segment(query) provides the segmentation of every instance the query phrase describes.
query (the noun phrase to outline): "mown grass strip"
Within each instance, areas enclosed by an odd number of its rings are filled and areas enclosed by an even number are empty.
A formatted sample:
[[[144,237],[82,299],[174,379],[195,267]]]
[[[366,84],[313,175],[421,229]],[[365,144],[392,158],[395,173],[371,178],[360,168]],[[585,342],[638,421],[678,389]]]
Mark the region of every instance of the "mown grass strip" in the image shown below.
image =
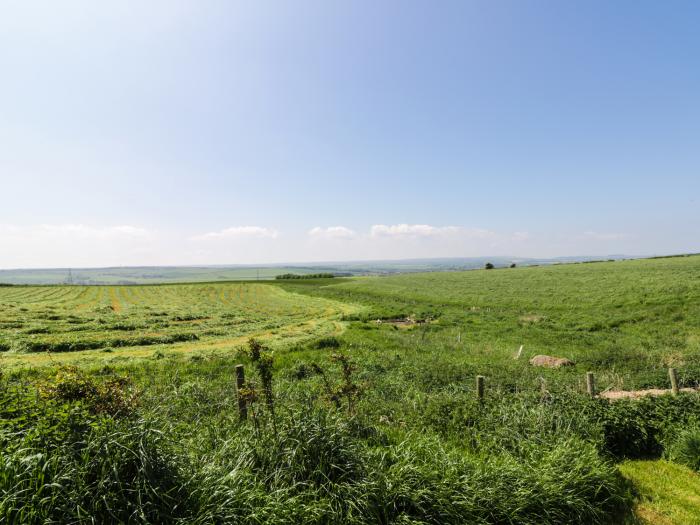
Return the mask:
[[[687,525],[700,523],[700,475],[686,467],[662,460],[655,461],[630,461],[620,464],[620,470],[623,475],[632,482],[639,496],[639,500],[635,508],[635,513],[642,523],[654,525]]]

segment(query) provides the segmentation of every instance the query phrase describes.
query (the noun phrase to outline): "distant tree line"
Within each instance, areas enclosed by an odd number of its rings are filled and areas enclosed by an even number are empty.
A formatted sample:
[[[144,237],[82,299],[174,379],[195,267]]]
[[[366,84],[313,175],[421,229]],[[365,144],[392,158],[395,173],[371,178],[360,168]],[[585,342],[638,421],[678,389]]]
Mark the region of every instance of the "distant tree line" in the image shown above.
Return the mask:
[[[484,267],[486,270],[490,270],[495,268],[495,266],[493,263],[489,262],[487,262]],[[516,268],[516,263],[511,263],[509,266],[509,268]]]
[[[332,273],[326,273],[304,274],[297,274],[287,273],[285,274],[277,275],[274,279],[309,279],[328,278],[332,278],[336,276]]]

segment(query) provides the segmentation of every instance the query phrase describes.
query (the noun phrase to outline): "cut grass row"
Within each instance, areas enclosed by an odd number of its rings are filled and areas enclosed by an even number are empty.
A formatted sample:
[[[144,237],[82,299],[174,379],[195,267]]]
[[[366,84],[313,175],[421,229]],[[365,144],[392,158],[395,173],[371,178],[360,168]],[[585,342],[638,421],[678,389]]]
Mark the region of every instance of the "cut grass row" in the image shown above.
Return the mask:
[[[321,335],[326,331],[337,331],[333,321],[358,309],[333,300],[299,296],[276,287],[250,283],[217,284],[101,287],[42,287],[4,288],[0,290],[0,352],[4,351],[3,362],[7,365],[18,366],[24,363],[83,361],[88,357],[107,362],[115,357],[126,357],[131,349],[135,355],[153,354],[173,348],[179,352],[194,352],[238,343],[246,335],[275,340]],[[86,351],[94,351],[89,354],[76,355]],[[104,352],[101,357],[95,350]]]
[[[638,460],[625,462],[620,465],[620,470],[624,476],[632,482],[638,494],[638,501],[635,507],[635,512],[642,524],[657,525],[672,525],[695,524],[700,523],[700,475],[686,467],[661,460],[653,461],[644,461]]]

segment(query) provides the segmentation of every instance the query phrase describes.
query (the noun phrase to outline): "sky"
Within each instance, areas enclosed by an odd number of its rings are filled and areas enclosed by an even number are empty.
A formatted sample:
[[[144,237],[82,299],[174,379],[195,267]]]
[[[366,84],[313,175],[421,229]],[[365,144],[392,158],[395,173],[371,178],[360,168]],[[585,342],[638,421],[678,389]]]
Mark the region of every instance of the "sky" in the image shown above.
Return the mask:
[[[65,1],[0,0],[0,268],[216,264],[487,256],[645,255],[700,252],[700,3],[694,1],[414,0],[233,0]]]

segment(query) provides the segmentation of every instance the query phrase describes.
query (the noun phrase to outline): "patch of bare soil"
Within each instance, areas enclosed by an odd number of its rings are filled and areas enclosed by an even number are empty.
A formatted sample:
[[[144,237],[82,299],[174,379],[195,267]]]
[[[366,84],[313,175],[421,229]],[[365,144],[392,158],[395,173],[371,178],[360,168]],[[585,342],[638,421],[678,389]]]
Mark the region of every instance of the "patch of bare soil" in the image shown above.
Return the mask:
[[[670,389],[644,389],[646,390],[626,391],[609,391],[601,392],[597,397],[614,400],[621,399],[636,399],[648,396],[659,396],[673,393]],[[679,392],[700,392],[700,388],[680,388]]]

